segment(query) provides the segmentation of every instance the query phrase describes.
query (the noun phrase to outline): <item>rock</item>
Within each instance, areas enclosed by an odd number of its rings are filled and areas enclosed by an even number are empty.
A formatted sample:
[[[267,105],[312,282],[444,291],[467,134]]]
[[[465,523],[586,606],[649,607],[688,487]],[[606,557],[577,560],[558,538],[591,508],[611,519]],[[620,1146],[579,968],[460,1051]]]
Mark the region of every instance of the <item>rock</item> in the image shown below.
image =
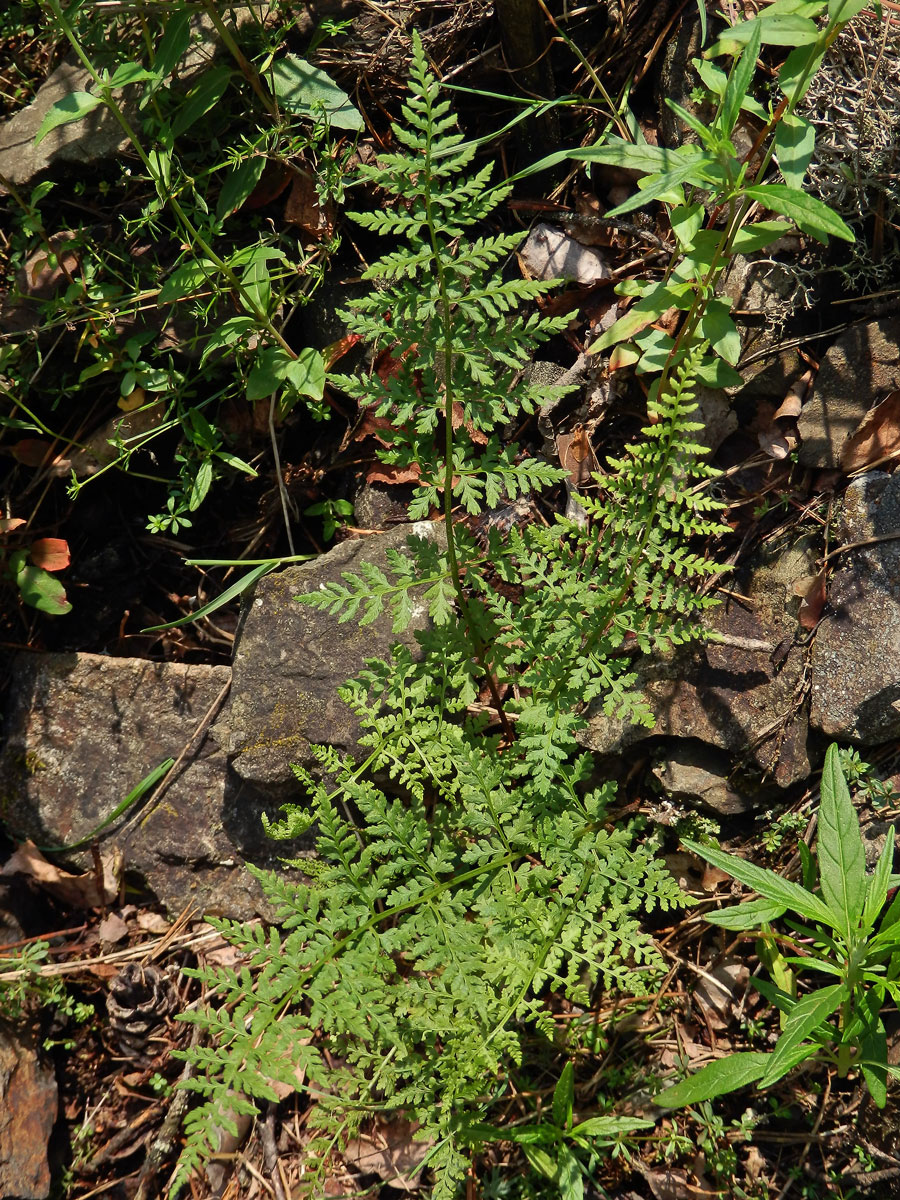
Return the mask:
[[[584,245],[555,227],[541,223],[534,227],[520,252],[520,257],[531,278],[541,280],[568,279],[587,287],[611,277],[611,270],[605,257],[597,248]]]
[[[230,668],[152,662],[87,654],[18,654],[12,661],[4,725],[6,741],[0,756],[0,795],[6,824],[13,833],[47,847],[69,843],[91,833],[155,766],[169,757],[178,758],[229,681]],[[206,733],[191,747],[176,777],[155,805],[135,822],[133,809],[98,837],[103,851],[117,847],[124,854],[126,871],[138,874],[174,916],[192,902],[200,912],[212,910],[240,920],[270,912],[257,883],[243,867],[245,859],[262,866],[275,866],[286,845],[268,840],[260,827],[264,798],[232,773],[214,734]],[[82,852],[67,855],[83,868],[91,865],[91,854]]]
[[[245,602],[235,650],[229,744],[235,770],[242,779],[285,791],[296,787],[291,763],[314,767],[318,764],[309,744],[329,744],[346,753],[354,753],[360,726],[355,716],[337,695],[337,689],[360,670],[368,657],[388,658],[391,646],[399,642],[415,646],[414,633],[428,626],[424,604],[405,635],[391,633],[391,615],[385,610],[374,623],[361,628],[355,619],[342,624],[337,617],[295,602],[296,595],[342,579],[343,573],[358,573],[364,561],[388,572],[387,551],[404,550],[411,535],[444,544],[443,525],[422,522],[398,527],[386,533],[344,542],[312,562],[263,577]]]
[[[828,736],[869,747],[900,735],[900,476],[874,471],[852,481],[845,495],[839,534],[844,545],[895,533],[899,537],[850,551],[837,561],[842,564],[830,582],[826,614],[818,627],[812,653],[812,683],[811,724]]]
[[[737,765],[783,789],[807,777],[811,769],[807,749],[808,717],[802,698],[806,655],[802,646],[794,644],[799,602],[792,594],[793,581],[812,574],[815,555],[812,545],[799,541],[792,545],[771,544],[739,574],[733,589],[748,600],[731,599],[706,614],[703,625],[733,638],[751,639],[771,648],[774,653],[727,644],[694,644],[664,658],[637,662],[638,682],[652,711],[655,723],[649,728],[602,714],[602,700],[595,701],[588,711],[588,726],[577,735],[583,747],[604,755],[620,755],[623,749],[661,736],[699,742],[726,752]]]
[[[652,772],[666,795],[676,804],[701,804],[721,816],[729,816],[750,811],[754,806],[754,799],[750,794],[738,791],[729,782],[727,765],[720,754],[702,745],[687,742],[666,748],[664,761],[655,766]]]
[[[14,1031],[0,1025],[0,1194],[8,1200],[44,1200],[50,1193],[51,1179],[47,1153],[48,1144],[58,1111],[58,1088],[52,1067],[42,1061],[32,1035],[21,1029]]]
[[[352,523],[359,529],[374,530],[382,530],[401,524],[408,524],[408,507],[413,495],[412,485],[391,485],[375,481],[363,483],[354,498],[354,514]]]
[[[870,822],[862,827],[861,832],[865,854],[866,865],[869,870],[873,869],[882,856],[890,829],[894,828],[895,844],[895,859],[900,829],[896,822],[891,823],[877,820]]]
[[[40,88],[31,104],[0,125],[0,176],[17,186],[26,186],[50,166],[62,163],[90,166],[116,157],[129,143],[112,112],[101,104],[80,120],[59,126],[52,130],[35,147],[34,139],[46,115],[54,103],[77,91],[93,91],[93,81],[88,71],[73,61],[64,61],[48,78]],[[218,42],[214,27],[207,14],[200,14],[191,20],[192,42],[175,71],[180,86],[187,87],[208,67]],[[133,124],[139,122],[138,89],[133,87],[118,92],[123,111]],[[256,17],[247,6],[232,9],[237,27]],[[0,184],[0,195],[7,194]]]
[[[812,396],[804,406],[798,424],[802,442],[799,453],[800,464],[812,468],[840,468],[843,447],[856,430],[868,411],[888,392],[900,387],[900,317],[894,316],[855,326],[843,333],[825,355],[817,376]]]

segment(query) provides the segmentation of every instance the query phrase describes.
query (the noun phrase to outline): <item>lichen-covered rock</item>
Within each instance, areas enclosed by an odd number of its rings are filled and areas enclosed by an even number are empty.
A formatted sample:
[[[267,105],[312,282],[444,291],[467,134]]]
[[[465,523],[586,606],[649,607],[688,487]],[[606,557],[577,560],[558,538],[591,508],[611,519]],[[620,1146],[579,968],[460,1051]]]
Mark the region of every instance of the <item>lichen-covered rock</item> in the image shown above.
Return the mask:
[[[428,625],[424,602],[404,635],[393,634],[390,611],[384,611],[374,623],[361,627],[356,619],[341,623],[338,617],[296,602],[295,595],[341,580],[344,573],[357,573],[365,561],[389,573],[387,550],[403,550],[411,535],[445,544],[443,525],[422,522],[400,526],[386,533],[345,542],[314,561],[263,577],[246,599],[234,655],[232,700],[228,744],[239,777],[275,789],[295,786],[291,763],[314,767],[317,763],[309,744],[329,744],[344,752],[354,753],[360,728],[356,717],[337,695],[337,689],[361,669],[368,658],[388,658],[391,646],[399,642],[415,647],[414,633]]]
[[[759,643],[767,649],[750,649],[732,644],[700,643],[666,657],[637,663],[639,683],[655,719],[651,728],[604,716],[599,700],[589,712],[589,725],[577,737],[582,746],[604,755],[617,755],[624,749],[652,738],[668,737],[708,744],[730,754],[733,764],[784,789],[808,776],[811,768],[807,750],[808,718],[802,683],[805,667],[805,649],[796,643],[798,600],[792,595],[793,582],[812,573],[816,553],[806,541],[791,545],[771,545],[740,575],[734,586],[738,596],[709,611],[704,622],[709,628],[738,639]]]
[[[860,745],[874,745],[900,735],[900,476],[874,471],[851,482],[845,495],[839,535],[845,545],[888,537],[848,551],[837,561],[841,564],[830,583],[826,613],[817,630],[812,653],[812,686],[811,723],[829,737],[853,741]]]
[[[900,387],[900,317],[892,316],[851,327],[828,350],[819,369],[812,395],[805,403],[797,425],[802,441],[798,458],[802,465],[814,468],[839,468],[844,445],[857,429],[868,411],[889,392]]]
[[[5,740],[0,756],[0,802],[7,829],[44,847],[72,843],[91,833],[158,763],[188,751],[176,774],[159,799],[136,820],[132,809],[100,835],[100,843],[121,850],[126,871],[139,876],[174,916],[192,902],[197,909],[244,919],[270,911],[255,880],[242,866],[246,859],[263,866],[275,866],[286,845],[268,840],[260,824],[265,797],[232,773],[214,733],[194,734],[229,684],[230,668],[162,663],[87,654],[19,654],[12,659],[3,725]],[[83,867],[90,867],[91,855],[81,852],[67,856]]]
[[[722,755],[706,746],[685,742],[667,748],[663,761],[653,768],[653,774],[665,795],[677,804],[685,803],[702,806],[722,816],[740,814],[754,809],[754,793],[737,788],[729,779],[727,762]]]

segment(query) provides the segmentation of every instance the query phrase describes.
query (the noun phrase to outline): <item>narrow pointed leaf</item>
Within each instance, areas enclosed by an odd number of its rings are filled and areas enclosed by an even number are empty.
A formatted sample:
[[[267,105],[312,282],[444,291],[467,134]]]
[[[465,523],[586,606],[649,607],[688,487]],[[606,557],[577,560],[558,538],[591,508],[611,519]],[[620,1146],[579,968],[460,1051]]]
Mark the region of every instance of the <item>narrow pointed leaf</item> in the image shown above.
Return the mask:
[[[704,919],[711,924],[734,931],[746,931],[757,928],[763,923],[775,920],[783,915],[787,907],[762,897],[735,905],[723,910],[704,914]]]
[[[723,99],[720,119],[721,131],[726,137],[730,137],[738,118],[742,104],[748,93],[756,68],[756,60],[759,54],[761,42],[761,27],[756,25],[744,50],[730,72]]]
[[[726,871],[734,877],[766,898],[811,920],[820,921],[835,928],[835,916],[824,902],[799,885],[784,879],[773,872],[714,848],[701,845],[683,838],[683,845],[712,864]]]
[[[866,898],[866,875],[865,856],[858,819],[841,768],[837,745],[831,745],[827,751],[821,786],[821,801],[818,819],[818,840],[817,847],[822,897],[840,922],[838,927],[848,939],[859,924]]]
[[[655,1098],[655,1104],[667,1108],[678,1108],[708,1100],[745,1086],[761,1078],[767,1068],[771,1055],[763,1052],[739,1052],[714,1061],[672,1087],[667,1088]]]
[[[53,104],[45,116],[33,140],[36,147],[52,129],[81,119],[104,102],[101,98],[90,93],[82,91],[75,91],[64,96]]]
[[[804,232],[826,244],[829,234],[852,243],[855,239],[854,234],[842,219],[829,207],[809,194],[783,184],[761,184],[745,187],[745,194],[760,203],[763,207],[788,217]]]
[[[786,1074],[796,1062],[794,1054],[811,1034],[836,1010],[848,995],[846,984],[835,984],[818,990],[806,996],[794,1005],[785,1024],[784,1031],[778,1042],[760,1082],[761,1087],[768,1087]]]
[[[895,828],[890,826],[880,857],[873,873],[867,880],[867,891],[862,920],[863,929],[867,932],[872,929],[886,901],[894,852]]]

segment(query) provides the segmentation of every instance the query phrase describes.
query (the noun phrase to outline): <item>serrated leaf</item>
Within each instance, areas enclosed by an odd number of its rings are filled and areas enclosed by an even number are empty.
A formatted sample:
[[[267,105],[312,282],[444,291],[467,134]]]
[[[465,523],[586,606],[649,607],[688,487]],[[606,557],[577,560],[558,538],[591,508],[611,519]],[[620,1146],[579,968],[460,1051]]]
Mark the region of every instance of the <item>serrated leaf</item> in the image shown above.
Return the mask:
[[[856,237],[840,216],[822,202],[804,192],[799,191],[784,184],[761,184],[748,186],[745,190],[746,195],[756,200],[764,207],[788,217],[804,232],[827,245],[828,236],[835,236],[852,243]]]
[[[694,853],[725,871],[766,898],[811,920],[819,921],[831,928],[835,927],[836,917],[822,900],[797,884],[785,879],[771,871],[712,847],[705,846],[687,839],[682,839],[684,845]]]
[[[761,1052],[740,1052],[714,1061],[672,1087],[666,1089],[654,1098],[654,1103],[665,1108],[678,1108],[708,1100],[741,1088],[760,1079],[766,1071],[771,1055]]]
[[[815,1031],[841,1004],[848,994],[847,984],[841,983],[820,989],[806,996],[794,1005],[785,1023],[784,1030],[760,1080],[760,1087],[770,1086],[790,1070],[797,1062],[796,1055],[807,1037]],[[815,1049],[810,1046],[810,1054]]]
[[[832,744],[827,751],[821,784],[821,800],[818,817],[818,833],[817,850],[820,884],[823,898],[839,922],[837,926],[848,940],[857,928],[865,905],[866,889],[866,875],[865,854],[858,819],[841,769],[838,747]]]
[[[704,914],[704,920],[714,925],[734,931],[747,931],[758,928],[761,924],[775,920],[782,916],[786,910],[786,906],[763,898],[744,901],[727,909]]]
[[[100,97],[84,91],[76,91],[63,96],[52,105],[45,116],[34,138],[35,147],[55,128],[81,119],[104,102]]]
[[[326,73],[299,56],[290,53],[272,65],[273,88],[280,103],[287,111],[313,118],[324,115],[332,126],[353,131],[362,131],[365,127],[365,122],[347,93],[336,84]]]

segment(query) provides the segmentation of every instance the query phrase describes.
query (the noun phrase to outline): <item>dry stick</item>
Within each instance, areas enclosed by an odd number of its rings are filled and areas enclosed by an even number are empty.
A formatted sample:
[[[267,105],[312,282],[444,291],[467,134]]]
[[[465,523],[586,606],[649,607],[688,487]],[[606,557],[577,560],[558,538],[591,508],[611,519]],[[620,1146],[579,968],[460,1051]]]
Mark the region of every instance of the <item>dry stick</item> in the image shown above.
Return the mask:
[[[276,476],[289,549],[291,556],[295,556],[296,552],[294,546],[289,515],[289,500],[282,473],[281,463],[274,423],[274,413],[277,393],[273,393],[270,400],[268,424],[276,472]]]
[[[220,691],[183,747],[169,771],[137,813],[120,827],[117,836],[120,836],[130,830],[139,820],[144,821],[155,808],[161,797],[176,777],[179,768],[198,739],[202,737],[223,704],[231,688],[230,678]]]
[[[167,1114],[155,1138],[149,1147],[139,1175],[138,1184],[134,1200],[147,1200],[159,1169],[173,1154],[175,1146],[189,1102],[191,1094],[187,1089],[183,1088],[175,1091]],[[178,1083],[184,1083],[191,1079],[196,1072],[192,1063],[186,1062]],[[199,1043],[202,1033],[199,1026],[194,1026],[190,1042],[190,1048],[194,1048]]]

